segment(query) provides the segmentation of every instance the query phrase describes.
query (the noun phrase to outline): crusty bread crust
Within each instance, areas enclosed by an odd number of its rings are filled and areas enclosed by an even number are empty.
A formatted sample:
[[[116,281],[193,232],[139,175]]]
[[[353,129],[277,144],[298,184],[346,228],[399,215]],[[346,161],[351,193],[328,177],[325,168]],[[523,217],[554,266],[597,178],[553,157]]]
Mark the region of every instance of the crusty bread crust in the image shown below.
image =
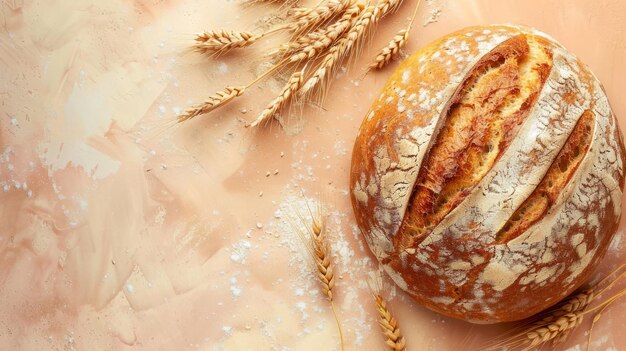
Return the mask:
[[[418,302],[440,313],[478,323],[489,323],[522,319],[538,312],[557,302],[582,284],[605,252],[619,222],[624,178],[623,166],[625,154],[622,138],[602,87],[586,66],[547,35],[531,29],[508,24],[467,28],[433,42],[406,60],[394,73],[364,120],[354,146],[350,184],[355,217],[371,250],[394,281]]]

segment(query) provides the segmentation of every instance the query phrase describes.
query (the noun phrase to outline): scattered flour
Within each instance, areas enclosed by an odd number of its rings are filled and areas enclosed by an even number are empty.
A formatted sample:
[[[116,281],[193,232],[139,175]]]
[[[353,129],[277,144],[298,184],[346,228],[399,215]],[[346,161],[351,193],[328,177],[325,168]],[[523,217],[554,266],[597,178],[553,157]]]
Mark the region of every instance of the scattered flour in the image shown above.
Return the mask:
[[[432,23],[434,23],[438,22],[440,15],[441,17],[442,11],[442,5],[441,0],[427,0],[428,16],[428,18],[424,21],[423,25],[424,27]]]
[[[234,298],[240,297],[242,292],[242,288],[239,284],[238,286],[238,282],[237,273],[230,278],[230,289],[231,293]]]
[[[222,61],[217,64],[218,73],[223,75],[228,73],[228,65],[224,62]]]
[[[223,325],[222,330],[224,333],[224,334],[228,336],[232,334],[232,329],[234,329],[230,326],[224,326]]]
[[[232,245],[230,258],[233,262],[240,263],[245,263],[245,259],[247,255],[252,247],[252,244],[246,240],[242,240]]]

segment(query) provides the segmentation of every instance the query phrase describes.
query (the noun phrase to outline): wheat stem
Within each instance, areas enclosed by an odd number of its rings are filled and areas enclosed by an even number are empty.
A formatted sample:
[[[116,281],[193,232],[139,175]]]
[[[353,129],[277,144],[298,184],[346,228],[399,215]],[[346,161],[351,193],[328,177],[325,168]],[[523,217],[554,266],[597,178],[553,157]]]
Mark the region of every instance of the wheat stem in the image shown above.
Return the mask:
[[[346,348],[345,347],[343,332],[338,314],[336,311],[335,306],[333,301],[331,299],[330,303],[331,307],[335,320],[338,330],[340,338],[340,346],[342,351]]]
[[[590,344],[591,344],[593,328],[594,328],[595,324],[600,318],[603,313],[610,305],[610,303],[606,305],[592,318],[592,320],[588,334],[586,350],[589,351]],[[612,302],[615,301],[614,299]]]
[[[626,267],[626,262],[623,263],[619,265],[619,266],[609,273],[601,280],[595,285],[597,286],[602,284],[605,282],[612,276],[620,270],[625,267]]]
[[[614,279],[605,287],[596,294],[597,295],[599,296],[600,295],[614,286],[615,283],[625,276],[626,276],[626,272],[623,272]],[[598,286],[606,281],[606,279],[603,279],[602,281],[595,285]],[[616,272],[612,272],[609,276],[615,273]]]
[[[608,300],[608,301],[597,314],[593,317],[589,331],[586,350],[589,351],[589,349],[591,342],[593,329],[598,320],[599,320],[604,312],[612,303],[616,301],[618,297],[622,296],[626,291],[624,288],[621,292],[615,295]]]
[[[586,350],[588,351],[591,343],[593,329],[596,323],[600,318],[606,309],[621,296],[626,292],[626,289],[623,289],[619,294],[614,295],[602,304],[600,306],[602,307],[600,311],[593,317],[589,330]],[[612,276],[620,270],[625,267],[626,267],[626,263],[623,263],[615,269],[595,285],[598,286],[604,283]],[[596,295],[598,296],[600,295],[609,289],[619,280],[624,276],[624,272],[615,278],[604,288]],[[589,312],[595,310],[595,308],[588,311]]]

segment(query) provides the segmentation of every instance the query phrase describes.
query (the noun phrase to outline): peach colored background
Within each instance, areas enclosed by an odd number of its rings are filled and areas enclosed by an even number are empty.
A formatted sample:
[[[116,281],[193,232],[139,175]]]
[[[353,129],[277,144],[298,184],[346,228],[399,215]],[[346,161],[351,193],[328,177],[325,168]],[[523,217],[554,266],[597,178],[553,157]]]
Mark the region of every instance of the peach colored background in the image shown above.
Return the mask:
[[[5,0],[0,7],[0,350],[183,350],[338,350],[337,334],[332,316],[306,266],[305,253],[287,218],[305,209],[300,190],[314,197],[319,193],[325,198],[338,273],[336,294],[349,350],[384,348],[365,281],[375,266],[356,229],[349,202],[347,183],[352,143],[363,115],[393,68],[363,77],[363,64],[408,20],[414,1],[407,1],[399,12],[384,20],[370,48],[366,48],[354,67],[338,77],[324,102],[287,115],[288,134],[276,125],[258,132],[243,128],[280,89],[282,80],[269,79],[251,90],[247,96],[216,113],[176,127],[171,122],[178,112],[226,85],[247,83],[267,66],[262,51],[281,40],[279,35],[240,53],[210,61],[185,51],[197,31],[222,28],[258,31],[269,27],[277,8],[270,6],[245,6],[229,0]],[[468,25],[510,22],[531,25],[553,36],[589,65],[604,85],[622,126],[626,126],[626,80],[626,1],[551,0],[502,1],[490,0],[424,0],[406,54],[437,37]],[[410,350],[463,350],[477,348],[483,341],[498,334],[506,326],[476,326],[442,317],[423,309],[390,286],[391,305],[400,322]],[[591,350],[626,350],[626,299],[612,305],[595,327]],[[624,230],[622,225],[601,268],[603,272],[624,261]],[[584,349],[588,326],[585,322],[561,348],[572,351]],[[441,11],[437,22],[422,26],[437,9]]]

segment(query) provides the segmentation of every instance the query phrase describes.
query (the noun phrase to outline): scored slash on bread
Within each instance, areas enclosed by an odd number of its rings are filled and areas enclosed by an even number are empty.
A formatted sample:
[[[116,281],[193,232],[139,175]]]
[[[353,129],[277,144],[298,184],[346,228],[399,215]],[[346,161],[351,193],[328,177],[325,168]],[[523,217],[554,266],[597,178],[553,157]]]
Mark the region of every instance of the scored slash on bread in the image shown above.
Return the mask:
[[[489,323],[522,319],[553,305],[581,285],[603,255],[619,221],[624,180],[624,147],[616,121],[600,83],[578,59],[547,35],[532,29],[509,24],[466,28],[431,43],[405,61],[392,76],[363,122],[354,147],[350,182],[352,202],[357,222],[370,248],[394,281],[418,302],[440,313],[478,323]]]

